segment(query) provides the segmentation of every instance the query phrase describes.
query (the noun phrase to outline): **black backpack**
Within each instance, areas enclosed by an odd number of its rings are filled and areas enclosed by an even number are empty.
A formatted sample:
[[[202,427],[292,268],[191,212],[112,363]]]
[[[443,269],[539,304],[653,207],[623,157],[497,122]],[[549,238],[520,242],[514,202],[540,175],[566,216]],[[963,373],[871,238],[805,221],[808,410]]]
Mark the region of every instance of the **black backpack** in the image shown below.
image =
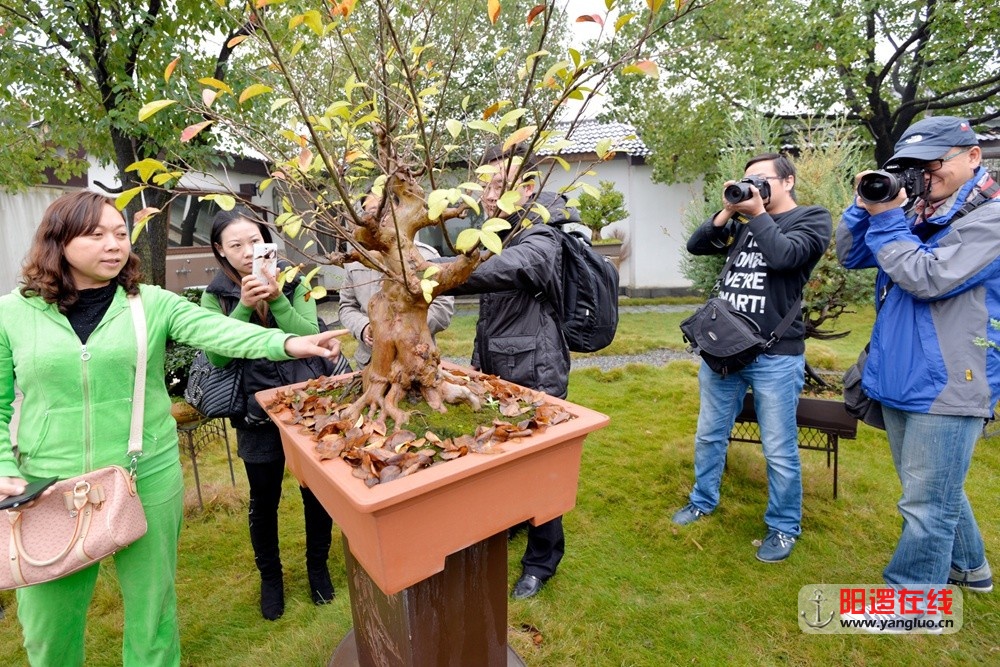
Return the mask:
[[[610,260],[594,251],[588,238],[582,234],[565,232],[561,227],[555,226],[562,243],[563,268],[562,273],[563,295],[563,310],[559,315],[562,329],[570,350],[577,352],[595,352],[608,346],[614,338],[618,322],[618,299],[619,277],[617,270]]]

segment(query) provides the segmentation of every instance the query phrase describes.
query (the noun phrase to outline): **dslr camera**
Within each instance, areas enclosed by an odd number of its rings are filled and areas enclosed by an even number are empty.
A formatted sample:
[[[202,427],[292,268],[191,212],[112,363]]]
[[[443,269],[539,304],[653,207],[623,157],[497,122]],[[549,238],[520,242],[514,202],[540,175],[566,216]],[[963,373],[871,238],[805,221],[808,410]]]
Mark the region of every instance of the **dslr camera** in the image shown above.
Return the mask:
[[[724,199],[731,204],[735,204],[752,198],[752,192],[750,186],[755,186],[760,193],[761,198],[765,200],[769,198],[771,194],[769,183],[767,179],[751,176],[743,179],[726,187],[724,191]]]
[[[905,188],[907,194],[910,199],[915,199],[925,194],[925,182],[923,169],[916,167],[893,166],[887,166],[882,170],[872,172],[862,176],[858,183],[857,190],[858,196],[867,203],[879,203],[891,201],[896,198],[901,189]]]

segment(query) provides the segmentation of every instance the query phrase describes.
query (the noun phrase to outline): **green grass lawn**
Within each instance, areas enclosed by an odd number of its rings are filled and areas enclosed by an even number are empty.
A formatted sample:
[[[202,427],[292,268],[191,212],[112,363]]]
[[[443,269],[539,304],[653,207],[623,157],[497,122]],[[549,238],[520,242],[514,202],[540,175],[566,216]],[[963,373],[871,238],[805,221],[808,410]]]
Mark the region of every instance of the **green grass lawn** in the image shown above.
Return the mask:
[[[536,598],[509,604],[510,643],[530,666],[797,665],[956,665],[1000,663],[1000,594],[965,597],[965,625],[957,634],[937,636],[805,635],[797,625],[797,597],[800,587],[810,583],[877,584],[898,537],[898,485],[882,432],[861,425],[857,440],[841,442],[839,499],[832,500],[832,473],[822,452],[803,451],[804,503],[803,534],[788,562],[770,565],[756,562],[752,540],[762,537],[767,484],[760,447],[741,443],[731,447],[720,507],[712,516],[681,530],[669,518],[684,502],[692,482],[692,447],[698,406],[697,365],[683,360],[664,367],[633,366],[604,373],[592,368],[572,372],[569,399],[611,415],[611,426],[589,436],[584,448],[577,507],[565,516],[567,551],[558,573]],[[332,605],[317,608],[310,603],[305,574],[301,502],[291,476],[286,479],[281,526],[287,601],[286,615],[276,623],[262,620],[257,607],[257,578],[246,529],[246,482],[237,463],[237,489],[231,488],[221,443],[198,458],[207,510],[197,511],[189,462],[185,458],[190,509],[182,534],[178,581],[184,666],[323,666],[352,624],[338,530],[330,566],[338,594]],[[1000,494],[1000,438],[981,442],[966,485],[990,554],[997,560],[1000,516],[993,503]],[[121,610],[112,579],[102,575],[90,617],[88,665],[120,665]],[[607,353],[632,353],[657,347],[683,348],[676,326],[683,313],[623,314],[620,335]],[[809,343],[809,361],[818,367],[841,369],[853,361],[869,332],[870,314],[844,318],[837,329],[853,329],[848,339]],[[8,617],[0,621],[0,653],[3,665],[24,665],[13,593],[0,593]],[[462,315],[439,339],[445,356],[467,356],[475,317]],[[521,535],[509,547],[509,578],[516,579],[525,538]]]

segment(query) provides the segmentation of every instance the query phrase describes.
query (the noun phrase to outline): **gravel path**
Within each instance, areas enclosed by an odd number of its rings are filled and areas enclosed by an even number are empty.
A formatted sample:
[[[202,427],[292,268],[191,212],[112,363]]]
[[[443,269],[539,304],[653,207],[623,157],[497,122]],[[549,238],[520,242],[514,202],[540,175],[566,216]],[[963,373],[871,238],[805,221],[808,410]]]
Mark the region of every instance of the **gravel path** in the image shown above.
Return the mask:
[[[697,356],[684,350],[658,349],[639,354],[627,355],[608,355],[604,356],[590,355],[572,359],[572,369],[596,367],[604,371],[625,366],[629,364],[643,364],[661,366],[676,360],[698,360]]]
[[[608,355],[590,354],[574,356],[571,363],[573,369],[594,367],[606,372],[613,369],[623,367],[629,364],[644,364],[660,366],[676,360],[697,360],[697,356],[683,350],[667,349],[657,349],[638,354],[622,355]],[[664,312],[692,312],[698,307],[694,305],[668,305],[664,304],[648,306],[622,306],[619,313]],[[447,359],[453,363],[464,364],[468,363],[467,359]],[[457,315],[461,316],[463,311],[459,310]]]
[[[643,364],[661,366],[676,360],[698,360],[697,356],[682,350],[664,349],[658,349],[639,354],[625,355],[602,355],[592,354],[573,358],[571,364],[572,369],[587,368],[598,368],[605,372],[617,368],[623,367],[629,364]],[[469,360],[465,358],[443,357],[447,361],[460,365],[467,365]]]

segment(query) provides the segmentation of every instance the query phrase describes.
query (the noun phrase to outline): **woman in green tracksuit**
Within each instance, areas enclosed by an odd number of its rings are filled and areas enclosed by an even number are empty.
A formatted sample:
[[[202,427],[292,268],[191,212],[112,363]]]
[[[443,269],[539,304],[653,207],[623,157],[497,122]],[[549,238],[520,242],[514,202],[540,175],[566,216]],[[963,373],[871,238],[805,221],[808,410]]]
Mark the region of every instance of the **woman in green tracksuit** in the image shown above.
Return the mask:
[[[125,463],[136,363],[136,342],[126,294],[139,294],[145,311],[148,351],[146,382],[142,455],[137,468],[137,486],[149,526],[145,536],[113,556],[125,610],[123,662],[126,667],[147,667],[180,665],[180,647],[176,611],[175,576],[183,490],[176,432],[164,379],[165,342],[170,339],[232,357],[263,357],[279,360],[317,355],[337,357],[340,348],[334,331],[299,337],[222,317],[156,286],[140,285],[138,258],[131,251],[127,226],[109,197],[85,191],[62,196],[47,208],[23,268],[22,288],[0,299],[0,499],[21,493],[27,481],[50,476],[69,478],[106,465]],[[99,568],[95,565],[59,580],[17,590],[18,609],[28,658],[33,667],[83,665],[86,616]],[[16,383],[23,395],[15,456],[10,432]]]

